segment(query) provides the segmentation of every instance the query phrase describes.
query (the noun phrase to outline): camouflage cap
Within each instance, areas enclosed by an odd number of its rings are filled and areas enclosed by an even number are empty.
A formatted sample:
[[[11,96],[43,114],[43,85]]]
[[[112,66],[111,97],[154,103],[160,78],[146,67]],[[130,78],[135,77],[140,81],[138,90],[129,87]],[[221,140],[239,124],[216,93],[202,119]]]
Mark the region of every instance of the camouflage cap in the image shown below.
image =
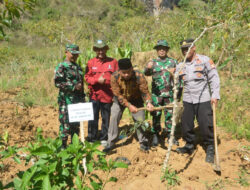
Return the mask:
[[[187,39],[180,42],[181,48],[186,48],[191,46],[194,41],[194,39],[190,39],[192,38],[188,39]]]
[[[73,54],[80,54],[81,52],[79,50],[79,46],[78,46],[74,44],[67,44],[66,47],[66,51],[68,51],[72,53]]]
[[[108,46],[104,40],[98,39],[94,44],[93,48],[103,48],[107,46],[108,48]]]
[[[169,48],[170,48],[170,47],[167,41],[165,40],[158,40],[156,46],[155,44],[154,49],[157,49],[157,47],[162,46]]]

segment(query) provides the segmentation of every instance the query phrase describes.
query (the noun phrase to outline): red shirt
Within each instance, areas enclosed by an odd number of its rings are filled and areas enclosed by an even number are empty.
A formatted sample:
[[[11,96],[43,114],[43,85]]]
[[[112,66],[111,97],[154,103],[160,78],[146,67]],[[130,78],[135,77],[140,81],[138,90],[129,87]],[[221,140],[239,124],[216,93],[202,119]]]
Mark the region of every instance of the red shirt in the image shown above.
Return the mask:
[[[89,60],[87,66],[86,70],[85,79],[88,84],[88,88],[90,89],[90,98],[93,100],[99,101],[105,103],[112,103],[113,93],[111,89],[110,82],[112,73],[118,70],[118,64],[117,60],[113,59],[114,58],[107,57],[103,60],[95,57],[95,58]],[[104,84],[102,84],[98,83],[98,81],[99,77],[104,73],[103,77],[106,79]]]

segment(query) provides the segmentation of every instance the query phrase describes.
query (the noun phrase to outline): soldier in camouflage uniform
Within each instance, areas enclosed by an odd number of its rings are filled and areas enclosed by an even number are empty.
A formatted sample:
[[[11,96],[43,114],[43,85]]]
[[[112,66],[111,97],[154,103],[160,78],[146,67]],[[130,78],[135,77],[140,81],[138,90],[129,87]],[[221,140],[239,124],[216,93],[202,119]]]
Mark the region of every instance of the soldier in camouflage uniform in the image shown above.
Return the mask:
[[[79,122],[69,123],[68,112],[67,105],[81,102],[85,102],[85,95],[83,89],[83,72],[80,66],[76,64],[76,61],[80,52],[78,46],[73,44],[68,44],[70,45],[66,45],[66,58],[64,62],[58,64],[55,70],[55,77],[54,79],[56,88],[59,88],[58,102],[59,106],[59,116],[60,126],[59,130],[60,136],[62,140],[62,148],[66,148],[68,136],[71,135],[71,140],[75,133],[79,135]]]
[[[153,105],[156,107],[164,106],[172,102],[173,102],[173,74],[178,63],[177,61],[167,56],[167,53],[170,48],[166,40],[159,40],[154,48],[157,52],[158,58],[153,60],[148,63],[146,67],[144,72],[146,76],[152,76],[152,97]],[[153,134],[153,139],[152,146],[157,146],[159,143],[159,134],[161,130],[161,117],[162,111],[152,111],[153,121],[153,126],[152,130]],[[166,129],[164,131],[167,135],[168,139],[170,138],[170,134],[172,125],[172,109],[164,109],[165,121],[165,125]],[[178,141],[174,139],[174,143],[178,145]]]

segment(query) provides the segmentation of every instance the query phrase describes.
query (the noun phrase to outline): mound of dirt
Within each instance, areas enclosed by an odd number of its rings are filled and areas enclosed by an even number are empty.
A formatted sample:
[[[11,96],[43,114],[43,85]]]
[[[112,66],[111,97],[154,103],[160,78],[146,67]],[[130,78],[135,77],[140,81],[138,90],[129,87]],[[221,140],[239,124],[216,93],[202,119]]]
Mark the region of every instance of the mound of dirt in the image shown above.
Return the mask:
[[[247,172],[245,177],[249,177],[250,166],[249,157],[250,159],[249,150],[250,143],[245,140],[238,140],[232,139],[230,134],[225,133],[220,127],[218,131],[219,141],[219,152],[222,170],[221,175],[217,175],[212,169],[212,165],[205,162],[205,152],[200,144],[192,155],[180,155],[175,151],[177,146],[173,147],[169,163],[173,171],[176,171],[177,175],[180,179],[180,184],[173,189],[185,189],[189,190],[198,189],[247,189],[249,188],[240,186],[239,182],[239,171],[243,168]],[[131,163],[127,169],[117,169],[110,174],[118,178],[117,183],[108,183],[105,189],[110,190],[116,190],[120,189],[127,190],[135,190],[139,189],[148,190],[159,190],[167,189],[167,183],[161,181],[161,172],[162,166],[167,150],[168,144],[163,141],[159,147],[152,149],[147,153],[139,151],[139,144],[135,138],[124,139],[119,141],[113,153],[106,157],[115,159],[120,156],[128,158]],[[15,93],[10,92],[6,93],[0,93],[0,128],[1,134],[8,130],[10,137],[10,144],[24,146],[29,142],[33,140],[37,128],[41,126],[45,137],[57,138],[59,125],[58,118],[58,113],[56,109],[50,106],[42,107],[37,106],[28,108],[14,101]],[[5,163],[5,172],[0,175],[0,179],[4,184],[14,178],[14,174],[21,170],[25,166],[19,165],[8,159]],[[122,127],[129,124],[131,120],[127,119],[122,119],[120,126]],[[85,122],[85,136],[87,136],[87,125]],[[180,146],[184,146],[184,142],[180,140]],[[248,150],[243,148],[248,146]],[[127,143],[124,142],[128,139]]]

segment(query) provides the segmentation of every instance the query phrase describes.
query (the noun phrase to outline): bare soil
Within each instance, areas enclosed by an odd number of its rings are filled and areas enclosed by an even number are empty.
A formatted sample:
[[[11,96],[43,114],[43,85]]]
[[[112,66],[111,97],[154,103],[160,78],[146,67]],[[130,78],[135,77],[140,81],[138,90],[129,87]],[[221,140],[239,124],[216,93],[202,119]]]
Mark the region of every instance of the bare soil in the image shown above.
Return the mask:
[[[184,189],[188,190],[201,189],[249,189],[249,187],[242,187],[238,181],[240,169],[244,168],[247,172],[245,176],[249,181],[250,166],[250,162],[246,160],[250,158],[249,150],[244,149],[244,147],[249,147],[250,143],[244,139],[240,140],[233,139],[231,135],[219,127],[218,129],[220,164],[221,162],[221,176],[214,172],[212,165],[205,162],[205,151],[199,143],[196,150],[192,155],[180,155],[175,151],[178,146],[174,146],[171,155],[169,164],[173,171],[176,171],[180,179],[180,184],[174,187],[168,186],[166,182],[161,181],[161,171],[167,150],[168,144],[162,141],[161,146],[150,150],[148,153],[139,151],[139,144],[135,138],[124,139],[119,141],[114,151],[106,157],[116,159],[119,155],[127,158],[132,162],[127,169],[117,169],[110,174],[118,178],[117,183],[108,183],[105,189],[120,190],[118,189],[129,190],[135,190],[139,189],[148,190],[175,189]],[[49,106],[45,107],[36,106],[28,108],[14,101],[16,95],[16,91],[10,91],[6,93],[0,93],[0,135],[7,131],[10,133],[10,145],[16,144],[20,146],[26,146],[28,142],[32,141],[38,127],[42,128],[45,137],[50,137],[55,138],[58,134],[58,130],[59,126],[57,109]],[[23,165],[18,165],[10,159],[5,162],[5,172],[0,174],[0,179],[4,184],[14,178],[17,171],[25,169]],[[119,127],[123,127],[129,124],[131,120],[123,119]],[[180,146],[184,146],[184,142],[180,139]],[[87,127],[85,124],[85,137],[87,134]]]

